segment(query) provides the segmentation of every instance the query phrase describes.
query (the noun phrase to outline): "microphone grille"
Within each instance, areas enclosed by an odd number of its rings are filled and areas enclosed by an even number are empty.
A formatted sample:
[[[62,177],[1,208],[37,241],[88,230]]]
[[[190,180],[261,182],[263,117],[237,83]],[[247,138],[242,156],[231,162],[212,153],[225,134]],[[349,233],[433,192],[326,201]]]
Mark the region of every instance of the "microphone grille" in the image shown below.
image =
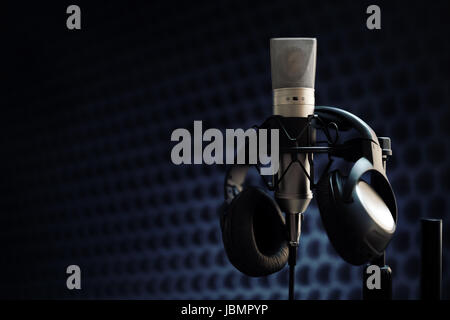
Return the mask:
[[[272,89],[297,87],[314,88],[316,63],[316,38],[272,38],[270,42],[271,70],[272,78]]]

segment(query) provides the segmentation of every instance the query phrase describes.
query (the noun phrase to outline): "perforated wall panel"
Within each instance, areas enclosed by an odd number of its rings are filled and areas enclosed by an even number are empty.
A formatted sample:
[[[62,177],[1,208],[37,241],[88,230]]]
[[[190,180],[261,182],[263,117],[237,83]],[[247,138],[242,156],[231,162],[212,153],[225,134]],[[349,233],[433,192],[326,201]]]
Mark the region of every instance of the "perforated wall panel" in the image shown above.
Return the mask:
[[[223,167],[202,165],[176,166],[170,162],[170,135],[175,128],[192,128],[194,120],[203,120],[204,128],[245,128],[262,122],[271,112],[269,37],[312,36],[318,40],[316,88],[316,104],[341,107],[361,117],[371,125],[379,136],[391,136],[394,155],[389,164],[388,173],[396,193],[399,209],[399,222],[396,235],[388,250],[387,259],[394,273],[394,298],[419,298],[420,250],[420,217],[444,218],[444,297],[449,297],[450,279],[448,271],[450,188],[450,143],[448,6],[446,2],[382,2],[382,30],[370,31],[365,26],[368,2],[342,1],[280,1],[250,4],[243,1],[213,1],[148,4],[140,3],[101,4],[80,3],[83,29],[69,32],[65,26],[67,2],[54,5],[35,4],[24,7],[8,3],[2,19],[4,67],[7,82],[3,87],[1,120],[0,237],[0,298],[171,299],[287,299],[287,270],[261,279],[247,278],[232,267],[224,254],[216,209],[222,202]],[[316,204],[312,203],[304,221],[297,270],[297,299],[357,299],[361,297],[361,268],[348,265],[334,252],[322,227]],[[82,268],[82,290],[67,291],[65,267],[75,263]]]

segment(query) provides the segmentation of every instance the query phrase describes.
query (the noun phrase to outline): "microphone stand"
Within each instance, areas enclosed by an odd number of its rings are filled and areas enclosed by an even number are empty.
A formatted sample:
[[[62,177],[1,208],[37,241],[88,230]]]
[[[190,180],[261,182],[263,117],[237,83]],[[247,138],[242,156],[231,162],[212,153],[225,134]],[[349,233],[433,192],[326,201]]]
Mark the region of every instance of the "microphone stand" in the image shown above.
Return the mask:
[[[289,300],[294,300],[295,268],[299,243],[299,240],[301,232],[301,224],[304,216],[300,213],[288,213],[287,216],[287,225],[289,236],[289,254],[288,258],[289,272]]]
[[[261,127],[266,128],[271,127],[270,123],[273,119],[277,125],[276,128],[280,129],[284,135],[291,143],[289,147],[281,147],[279,151],[286,152],[290,152],[294,155],[298,153],[308,153],[307,159],[311,169],[310,173],[307,172],[303,164],[297,160],[293,160],[291,164],[298,163],[302,169],[307,179],[311,180],[311,190],[314,186],[314,165],[312,155],[316,153],[328,154],[335,148],[331,146],[314,146],[313,139],[315,143],[315,129],[312,125],[313,120],[319,119],[317,115],[310,115],[308,119],[306,127],[295,137],[291,137],[282,122],[282,117],[278,116],[272,116],[267,119]],[[285,212],[286,216],[286,223],[288,234],[288,246],[289,254],[288,258],[289,272],[289,300],[294,300],[295,296],[294,288],[295,286],[295,269],[300,236],[301,234],[301,225],[304,215],[299,212]],[[268,189],[274,191],[286,173],[290,166],[289,165],[280,178],[273,177],[272,183],[262,179]],[[298,146],[297,141],[306,133],[308,142],[306,146]],[[328,132],[327,127],[322,123],[321,129]],[[336,137],[338,137],[338,132],[336,126]]]

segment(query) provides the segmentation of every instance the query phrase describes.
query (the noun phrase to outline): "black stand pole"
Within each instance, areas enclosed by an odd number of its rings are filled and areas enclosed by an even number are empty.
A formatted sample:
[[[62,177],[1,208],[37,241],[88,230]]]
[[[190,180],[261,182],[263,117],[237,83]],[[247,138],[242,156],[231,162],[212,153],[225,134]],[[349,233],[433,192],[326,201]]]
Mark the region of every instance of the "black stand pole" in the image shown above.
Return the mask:
[[[301,224],[303,217],[303,215],[299,213],[290,213],[286,216],[289,238],[289,255],[288,259],[289,271],[289,300],[294,300],[295,296],[294,286],[295,284],[295,268],[297,257],[297,252],[301,230]]]
[[[295,282],[295,265],[289,265],[289,300],[294,300],[295,294],[294,286]]]
[[[421,247],[421,298],[425,300],[441,300],[442,263],[442,219],[421,219],[421,232],[422,236]]]

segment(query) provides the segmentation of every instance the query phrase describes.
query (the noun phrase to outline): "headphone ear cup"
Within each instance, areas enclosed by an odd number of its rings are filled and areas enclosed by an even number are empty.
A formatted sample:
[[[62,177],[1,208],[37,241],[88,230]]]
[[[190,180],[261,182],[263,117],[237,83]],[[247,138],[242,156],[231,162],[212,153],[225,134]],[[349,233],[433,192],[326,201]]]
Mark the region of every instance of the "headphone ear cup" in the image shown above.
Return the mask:
[[[239,194],[233,200],[223,217],[222,224],[222,237],[227,255],[231,263],[240,271],[249,276],[257,277],[264,276],[274,273],[282,269],[286,264],[288,260],[288,255],[287,232],[284,218],[278,205],[273,199],[262,190],[253,186],[244,190]]]
[[[342,175],[336,170],[331,172],[322,180],[318,184],[316,188],[316,196],[322,222],[332,246],[341,257],[347,262],[358,266],[366,261],[360,261],[357,254],[358,248],[354,247],[360,242],[356,239],[351,238],[357,231],[352,223],[352,218],[347,210],[349,209],[349,204],[343,202],[341,195],[343,186],[348,178]],[[357,214],[363,214],[361,211]]]
[[[324,179],[319,182],[316,188],[316,196],[322,222],[330,242],[338,254],[347,262],[358,266],[364,262],[359,261],[355,261],[354,257],[351,253],[355,251],[354,245],[358,243],[356,239],[352,242],[350,239],[357,230],[353,229],[351,225],[347,225],[349,217],[346,211],[347,204],[342,202],[341,195],[342,187],[346,180],[338,171],[332,171]]]
[[[344,187],[349,178],[341,175],[338,171],[333,171],[317,184],[316,189],[316,197],[323,224],[332,245],[339,255],[347,262],[354,265],[360,265],[370,261],[382,253],[391,239],[394,230],[386,230],[376,223],[362,202],[361,196],[353,192],[351,201],[344,201],[343,194]],[[367,184],[366,192],[370,192],[367,197],[372,196],[377,193]]]
[[[340,174],[338,173],[340,172],[334,171],[329,173],[325,176],[320,179],[316,186],[315,194],[316,200],[324,227],[333,246],[333,240],[330,236],[338,233],[339,231],[338,210],[333,188],[333,179],[337,179],[334,177]]]

